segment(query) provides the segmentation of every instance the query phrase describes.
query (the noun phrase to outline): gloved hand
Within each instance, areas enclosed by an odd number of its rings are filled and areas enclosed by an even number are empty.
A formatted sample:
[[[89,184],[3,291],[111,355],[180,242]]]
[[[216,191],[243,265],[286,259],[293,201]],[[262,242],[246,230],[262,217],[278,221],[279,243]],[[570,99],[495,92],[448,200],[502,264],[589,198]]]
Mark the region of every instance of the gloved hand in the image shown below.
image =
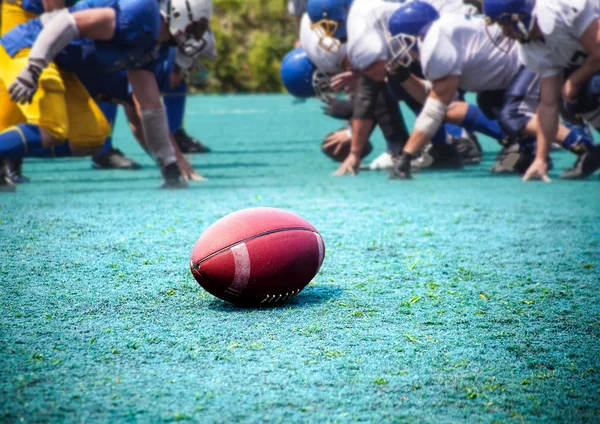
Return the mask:
[[[44,61],[39,59],[31,59],[30,57],[27,68],[20,72],[16,79],[10,86],[8,89],[9,94],[12,101],[18,104],[30,103],[37,90],[40,76],[45,66]]]

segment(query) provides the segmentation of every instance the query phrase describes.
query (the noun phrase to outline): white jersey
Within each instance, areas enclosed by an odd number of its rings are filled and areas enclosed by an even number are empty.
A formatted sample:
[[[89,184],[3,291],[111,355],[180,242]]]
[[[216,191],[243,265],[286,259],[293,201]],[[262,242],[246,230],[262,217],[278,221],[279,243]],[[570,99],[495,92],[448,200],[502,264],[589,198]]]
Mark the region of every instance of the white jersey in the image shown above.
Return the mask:
[[[415,0],[354,0],[348,18],[347,26],[348,40],[348,56],[353,69],[364,70],[377,60],[389,60],[389,50],[387,40],[387,24],[392,14],[403,5]],[[466,9],[462,0],[422,0],[435,8],[440,14],[455,13],[463,13]]]
[[[545,0],[536,2],[533,14],[542,33],[543,39],[521,44],[520,49],[521,59],[526,66],[535,72],[540,74],[542,78],[554,76],[562,73],[565,68],[581,66],[587,56],[586,52],[579,39],[592,22],[599,18],[599,0]]]
[[[500,28],[496,25],[487,28],[483,18],[474,16],[446,15],[433,23],[427,32],[420,46],[420,60],[423,73],[426,79],[433,81],[449,76],[459,76],[459,88],[468,91],[477,92],[491,90],[507,89],[520,66],[517,43],[502,37]],[[493,40],[503,40],[499,48]]]
[[[346,55],[346,46],[344,43],[336,54],[319,47],[319,37],[316,32],[311,29],[311,22],[308,14],[303,14],[300,26],[300,42],[311,62],[320,70],[328,74],[335,74],[343,71],[343,61]]]

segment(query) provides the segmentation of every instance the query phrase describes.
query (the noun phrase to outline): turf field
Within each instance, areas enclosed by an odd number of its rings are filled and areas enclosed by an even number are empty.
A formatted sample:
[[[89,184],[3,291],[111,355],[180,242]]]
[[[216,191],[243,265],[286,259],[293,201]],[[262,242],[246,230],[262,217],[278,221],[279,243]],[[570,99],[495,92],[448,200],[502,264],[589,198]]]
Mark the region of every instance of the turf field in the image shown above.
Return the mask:
[[[1,263],[0,320],[0,422],[312,422],[598,422],[600,418],[600,184],[597,175],[585,182],[562,182],[556,177],[573,159],[568,153],[554,153],[553,184],[523,183],[517,178],[488,174],[497,146],[484,139],[485,163],[461,172],[427,172],[410,182],[389,181],[385,173],[363,173],[358,177],[335,178],[329,175],[337,167],[318,151],[321,137],[339,124],[320,114],[318,102],[295,103],[287,96],[190,97],[186,127],[213,148],[213,154],[192,156],[193,162],[209,180],[184,191],[160,191],[161,178],[150,160],[132,140],[122,115],[115,131],[115,145],[145,165],[141,171],[94,171],[88,159],[28,161],[24,171],[34,182],[0,198]],[[306,218],[320,230],[328,250],[319,275],[299,296],[276,308],[241,310],[204,293],[189,273],[189,255],[198,236],[215,220],[233,211],[258,205],[286,208]],[[379,134],[373,139],[377,155],[384,144]]]

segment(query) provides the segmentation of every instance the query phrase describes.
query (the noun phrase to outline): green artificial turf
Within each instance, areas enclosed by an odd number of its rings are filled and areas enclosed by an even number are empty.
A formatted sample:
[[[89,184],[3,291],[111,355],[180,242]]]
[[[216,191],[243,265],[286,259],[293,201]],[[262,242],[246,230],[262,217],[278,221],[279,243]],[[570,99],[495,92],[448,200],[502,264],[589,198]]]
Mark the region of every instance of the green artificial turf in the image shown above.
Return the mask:
[[[598,175],[587,181],[560,182],[557,175],[574,161],[570,153],[554,152],[553,184],[523,183],[516,177],[497,177],[488,172],[498,147],[493,141],[481,139],[486,152],[483,164],[458,171],[420,173],[412,182],[390,181],[384,172],[363,172],[357,177],[337,178],[330,176],[337,166],[318,151],[322,136],[340,124],[321,115],[318,102],[296,103],[286,96],[190,97],[185,127],[213,149],[213,154],[192,156],[193,163],[208,180],[183,191],[162,191],[159,172],[132,139],[121,114],[115,133],[115,145],[144,165],[140,171],[92,171],[90,159],[28,160],[23,170],[33,181],[13,194],[0,194],[1,271],[0,302],[0,422],[27,422],[309,422],[591,422],[600,422],[600,208]],[[237,308],[211,296],[200,288],[189,273],[189,256],[196,240],[211,223],[233,211],[258,205],[289,209],[313,223],[323,236],[327,251],[325,262],[315,280],[297,297],[281,306],[267,309]],[[383,150],[382,135],[375,135],[373,158]]]

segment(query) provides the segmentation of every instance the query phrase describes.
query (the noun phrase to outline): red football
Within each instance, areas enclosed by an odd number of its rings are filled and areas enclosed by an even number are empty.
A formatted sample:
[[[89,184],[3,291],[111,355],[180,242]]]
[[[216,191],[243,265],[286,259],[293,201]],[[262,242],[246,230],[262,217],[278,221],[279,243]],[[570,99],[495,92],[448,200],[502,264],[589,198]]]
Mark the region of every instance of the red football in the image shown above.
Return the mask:
[[[215,296],[227,301],[240,304],[268,304],[282,301],[298,294],[316,275],[324,259],[325,247],[320,234],[308,221],[290,212],[274,208],[251,208],[235,212],[222,218],[210,226],[201,236],[195,245],[191,255],[190,266],[195,279],[202,287]]]

